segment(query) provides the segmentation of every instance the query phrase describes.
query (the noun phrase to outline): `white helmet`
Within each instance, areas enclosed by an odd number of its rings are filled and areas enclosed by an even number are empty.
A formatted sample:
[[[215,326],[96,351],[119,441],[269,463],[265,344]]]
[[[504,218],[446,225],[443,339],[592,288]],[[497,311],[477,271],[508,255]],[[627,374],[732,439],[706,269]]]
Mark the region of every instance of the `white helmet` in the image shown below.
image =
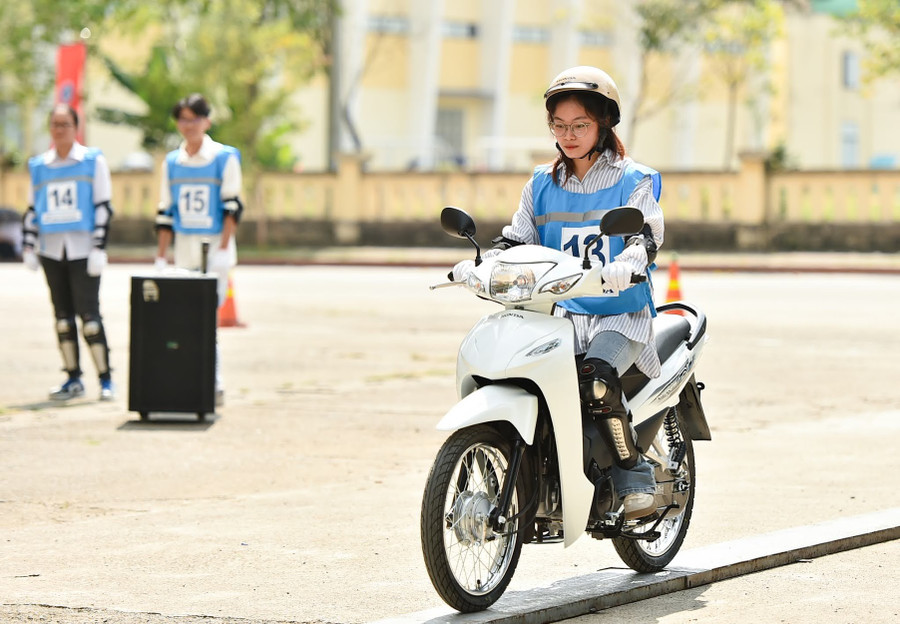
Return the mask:
[[[605,72],[595,67],[589,66],[578,66],[564,70],[553,79],[544,95],[545,103],[549,101],[550,97],[563,92],[580,91],[594,92],[606,98],[615,104],[615,110],[611,122],[611,127],[617,125],[620,120],[620,111],[621,107],[618,89],[612,78]]]

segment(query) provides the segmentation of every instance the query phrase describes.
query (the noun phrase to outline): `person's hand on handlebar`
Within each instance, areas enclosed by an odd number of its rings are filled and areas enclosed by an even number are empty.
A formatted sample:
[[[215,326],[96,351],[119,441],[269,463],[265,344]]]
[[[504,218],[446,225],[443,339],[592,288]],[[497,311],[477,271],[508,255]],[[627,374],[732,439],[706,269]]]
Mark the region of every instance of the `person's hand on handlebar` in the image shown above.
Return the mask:
[[[647,252],[643,245],[629,245],[619,254],[615,258],[613,262],[601,268],[601,275],[605,287],[618,291],[623,291],[638,282],[645,272],[648,262]]]
[[[456,264],[448,276],[452,282],[461,282],[466,280],[475,267],[475,262],[472,260],[463,260]]]

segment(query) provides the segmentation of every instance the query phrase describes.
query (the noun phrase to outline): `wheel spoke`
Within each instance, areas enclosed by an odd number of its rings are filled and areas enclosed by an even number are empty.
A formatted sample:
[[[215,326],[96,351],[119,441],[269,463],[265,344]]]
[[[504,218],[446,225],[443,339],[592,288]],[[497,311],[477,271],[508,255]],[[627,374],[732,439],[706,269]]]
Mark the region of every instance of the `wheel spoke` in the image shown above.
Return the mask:
[[[454,577],[467,591],[476,594],[487,593],[500,581],[512,555],[515,533],[507,526],[503,533],[493,533],[493,528],[489,524],[489,515],[499,502],[508,467],[506,458],[495,448],[477,443],[460,456],[445,501],[445,518],[451,520],[448,527],[445,522],[444,535],[445,551]],[[514,496],[513,507],[518,506]]]

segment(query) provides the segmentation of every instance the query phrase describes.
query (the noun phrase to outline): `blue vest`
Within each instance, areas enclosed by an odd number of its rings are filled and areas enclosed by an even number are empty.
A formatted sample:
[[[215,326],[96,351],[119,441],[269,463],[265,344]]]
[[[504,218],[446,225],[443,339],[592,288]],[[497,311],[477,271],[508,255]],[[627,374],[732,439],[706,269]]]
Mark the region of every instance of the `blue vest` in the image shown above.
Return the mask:
[[[236,155],[240,160],[240,152],[235,148],[223,145],[220,151],[209,164],[202,166],[188,166],[177,163],[178,150],[170,152],[166,157],[172,201],[173,228],[175,232],[195,234],[219,234],[223,226],[224,208],[221,196],[221,187],[223,174],[226,162],[231,155]]]
[[[535,222],[542,245],[566,252],[580,258],[584,256],[585,247],[597,238],[601,218],[611,209],[625,205],[638,183],[647,175],[651,176],[654,196],[658,201],[661,189],[661,179],[658,171],[633,163],[628,165],[619,182],[612,186],[589,194],[573,193],[562,188],[554,183],[547,164],[535,168],[532,186]],[[562,301],[557,304],[574,313],[598,315],[613,315],[639,311],[649,304],[652,315],[656,315],[650,284],[651,271],[655,269],[655,264],[647,268],[648,281],[620,292],[616,297],[583,297]],[[591,247],[591,259],[595,264],[606,265],[624,250],[625,238],[603,236],[601,241]]]
[[[36,214],[38,227],[41,233],[57,233],[71,231],[92,231],[94,227],[93,181],[97,156],[102,152],[95,148],[88,148],[82,161],[59,167],[50,167],[45,163],[43,154],[29,159],[29,167],[34,195],[34,209]]]

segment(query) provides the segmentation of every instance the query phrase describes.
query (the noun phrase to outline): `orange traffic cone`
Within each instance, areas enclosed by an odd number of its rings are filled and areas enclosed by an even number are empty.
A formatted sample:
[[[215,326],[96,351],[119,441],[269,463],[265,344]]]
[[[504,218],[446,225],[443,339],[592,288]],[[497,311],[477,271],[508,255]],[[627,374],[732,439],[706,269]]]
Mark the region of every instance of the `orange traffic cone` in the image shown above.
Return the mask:
[[[677,256],[673,254],[669,268],[669,280],[665,303],[668,303],[681,300],[680,273]],[[684,315],[684,311],[679,310],[666,311],[671,314]]]
[[[230,274],[228,280],[226,298],[222,306],[218,308],[217,315],[217,323],[218,327],[244,327],[245,325],[238,320],[234,298],[233,283]]]

